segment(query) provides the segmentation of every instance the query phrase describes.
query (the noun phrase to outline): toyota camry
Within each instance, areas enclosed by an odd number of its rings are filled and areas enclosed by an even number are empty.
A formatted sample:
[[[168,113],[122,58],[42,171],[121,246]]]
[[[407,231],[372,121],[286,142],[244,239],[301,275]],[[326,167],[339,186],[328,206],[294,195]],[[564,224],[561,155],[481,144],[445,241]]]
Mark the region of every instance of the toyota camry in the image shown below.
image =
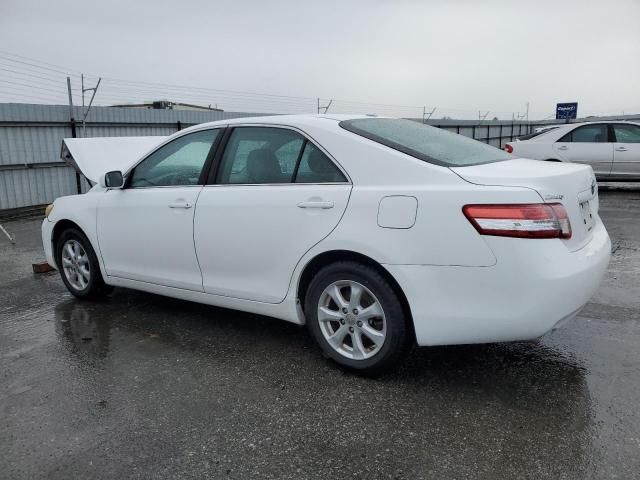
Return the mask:
[[[325,355],[345,368],[372,374],[394,366],[413,343],[421,346],[526,340],[537,338],[574,317],[596,290],[606,270],[610,254],[610,239],[598,215],[598,189],[591,166],[522,159],[459,135],[408,120],[367,116],[300,115],[233,119],[198,125],[166,137],[65,139],[61,155],[95,184],[87,194],[58,198],[47,210],[41,233],[48,262],[60,271],[62,281],[74,296],[87,299],[106,295],[112,287],[124,287],[273,317],[305,325]]]

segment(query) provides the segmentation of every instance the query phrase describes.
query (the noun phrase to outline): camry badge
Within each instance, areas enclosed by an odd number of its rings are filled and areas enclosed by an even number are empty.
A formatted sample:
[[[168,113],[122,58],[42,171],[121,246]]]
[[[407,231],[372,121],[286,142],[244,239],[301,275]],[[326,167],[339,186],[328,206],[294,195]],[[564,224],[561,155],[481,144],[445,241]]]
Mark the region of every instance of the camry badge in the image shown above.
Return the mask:
[[[564,197],[564,195],[545,195],[544,198],[546,200],[562,200]]]

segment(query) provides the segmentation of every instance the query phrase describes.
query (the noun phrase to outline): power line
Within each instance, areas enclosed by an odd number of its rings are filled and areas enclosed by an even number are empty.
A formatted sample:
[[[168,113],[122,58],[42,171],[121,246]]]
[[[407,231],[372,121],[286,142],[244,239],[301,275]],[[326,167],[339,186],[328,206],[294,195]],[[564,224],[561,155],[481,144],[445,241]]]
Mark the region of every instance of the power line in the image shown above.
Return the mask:
[[[57,93],[64,92],[61,90],[30,84],[14,82],[6,80],[0,79],[0,82],[18,86],[23,87],[28,87],[33,88],[37,90],[43,90]]]
[[[300,110],[311,111],[316,99],[309,97],[249,92],[225,89],[218,89],[166,83],[150,82],[104,77],[103,89],[108,93],[112,91],[120,95],[100,95],[100,98],[125,97],[135,94],[178,96],[183,98],[214,99],[215,103],[225,103],[231,105],[248,105],[249,109],[256,109],[251,105],[260,104],[268,110]],[[408,111],[417,116],[423,107],[357,101],[351,100],[334,100],[332,104],[334,112],[345,109],[366,112],[382,112],[395,113],[399,111]],[[41,69],[59,74],[67,74],[73,70],[62,66],[6,52],[0,52],[0,58],[31,68]],[[456,110],[446,107],[439,107],[440,110],[449,111]],[[95,76],[91,74],[86,77]]]
[[[48,66],[57,68],[80,74],[81,72],[77,70],[69,69],[68,67],[50,63],[41,60],[12,53],[4,50],[0,50],[0,54],[23,59],[25,60],[34,61]]]
[[[122,103],[139,102],[141,97],[148,96],[153,100],[160,98],[196,103],[216,104],[226,109],[242,109],[256,112],[261,111],[275,113],[312,112],[317,110],[317,97],[300,96],[263,93],[195,86],[143,81],[110,77],[102,77],[100,92],[95,99],[96,103],[113,102]],[[4,83],[44,92],[62,93],[66,76],[80,77],[81,72],[64,66],[0,50],[0,72],[4,73],[5,79],[0,79]],[[331,99],[331,112],[400,114],[419,118],[424,115],[426,107],[421,106],[393,104],[352,100]],[[453,112],[471,114],[474,110],[431,105],[443,116]],[[100,76],[92,74],[84,74],[85,79],[91,78],[97,80]],[[77,99],[81,98],[79,89],[71,91]],[[509,114],[513,112],[490,110],[495,114]],[[325,104],[330,98],[320,98]],[[622,109],[610,109],[617,113]],[[61,90],[56,89],[56,85],[60,86]]]
[[[59,99],[35,94],[27,93],[20,91],[18,93],[14,92],[8,92],[0,89],[0,94],[5,96],[13,98],[18,103],[25,103],[23,102],[19,102],[16,100],[32,99],[37,100],[41,102],[43,101],[48,103],[57,104],[63,104]],[[10,87],[1,87],[4,88],[12,88]]]
[[[37,75],[31,72],[20,71],[2,67],[7,66],[0,61],[0,71],[7,72],[13,74],[35,78],[43,80],[50,82],[59,83],[60,79],[56,78]]]
[[[13,59],[0,55],[0,58],[2,58],[6,60],[20,64],[25,65],[31,66],[39,69],[51,71],[62,74],[66,74],[66,72],[61,70],[49,68],[49,67],[37,65],[32,63],[22,61]]]

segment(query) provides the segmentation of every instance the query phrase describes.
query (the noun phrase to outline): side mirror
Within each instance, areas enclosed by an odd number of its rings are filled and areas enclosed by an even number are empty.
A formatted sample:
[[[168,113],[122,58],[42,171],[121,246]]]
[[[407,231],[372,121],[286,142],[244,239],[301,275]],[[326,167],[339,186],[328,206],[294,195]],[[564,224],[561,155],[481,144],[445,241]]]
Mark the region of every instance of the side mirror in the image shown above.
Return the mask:
[[[114,189],[119,189],[123,188],[124,184],[124,179],[121,171],[112,171],[107,173],[102,177],[100,179],[100,185],[105,188]]]

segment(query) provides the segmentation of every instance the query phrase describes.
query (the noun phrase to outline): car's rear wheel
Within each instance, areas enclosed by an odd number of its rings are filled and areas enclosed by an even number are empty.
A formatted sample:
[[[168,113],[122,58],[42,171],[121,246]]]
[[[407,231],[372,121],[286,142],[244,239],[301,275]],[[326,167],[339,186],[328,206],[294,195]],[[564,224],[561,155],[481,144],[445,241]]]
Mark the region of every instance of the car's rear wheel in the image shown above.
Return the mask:
[[[387,280],[374,268],[354,262],[340,262],[327,266],[319,271],[310,283],[305,300],[305,311],[309,330],[326,356],[342,366],[352,370],[368,374],[379,374],[395,366],[406,351],[408,338],[407,319],[397,294]]]
[[[78,298],[99,298],[110,292],[112,288],[104,283],[96,255],[89,241],[83,233],[76,229],[67,229],[58,237],[56,244],[56,259],[63,282],[69,291]]]

